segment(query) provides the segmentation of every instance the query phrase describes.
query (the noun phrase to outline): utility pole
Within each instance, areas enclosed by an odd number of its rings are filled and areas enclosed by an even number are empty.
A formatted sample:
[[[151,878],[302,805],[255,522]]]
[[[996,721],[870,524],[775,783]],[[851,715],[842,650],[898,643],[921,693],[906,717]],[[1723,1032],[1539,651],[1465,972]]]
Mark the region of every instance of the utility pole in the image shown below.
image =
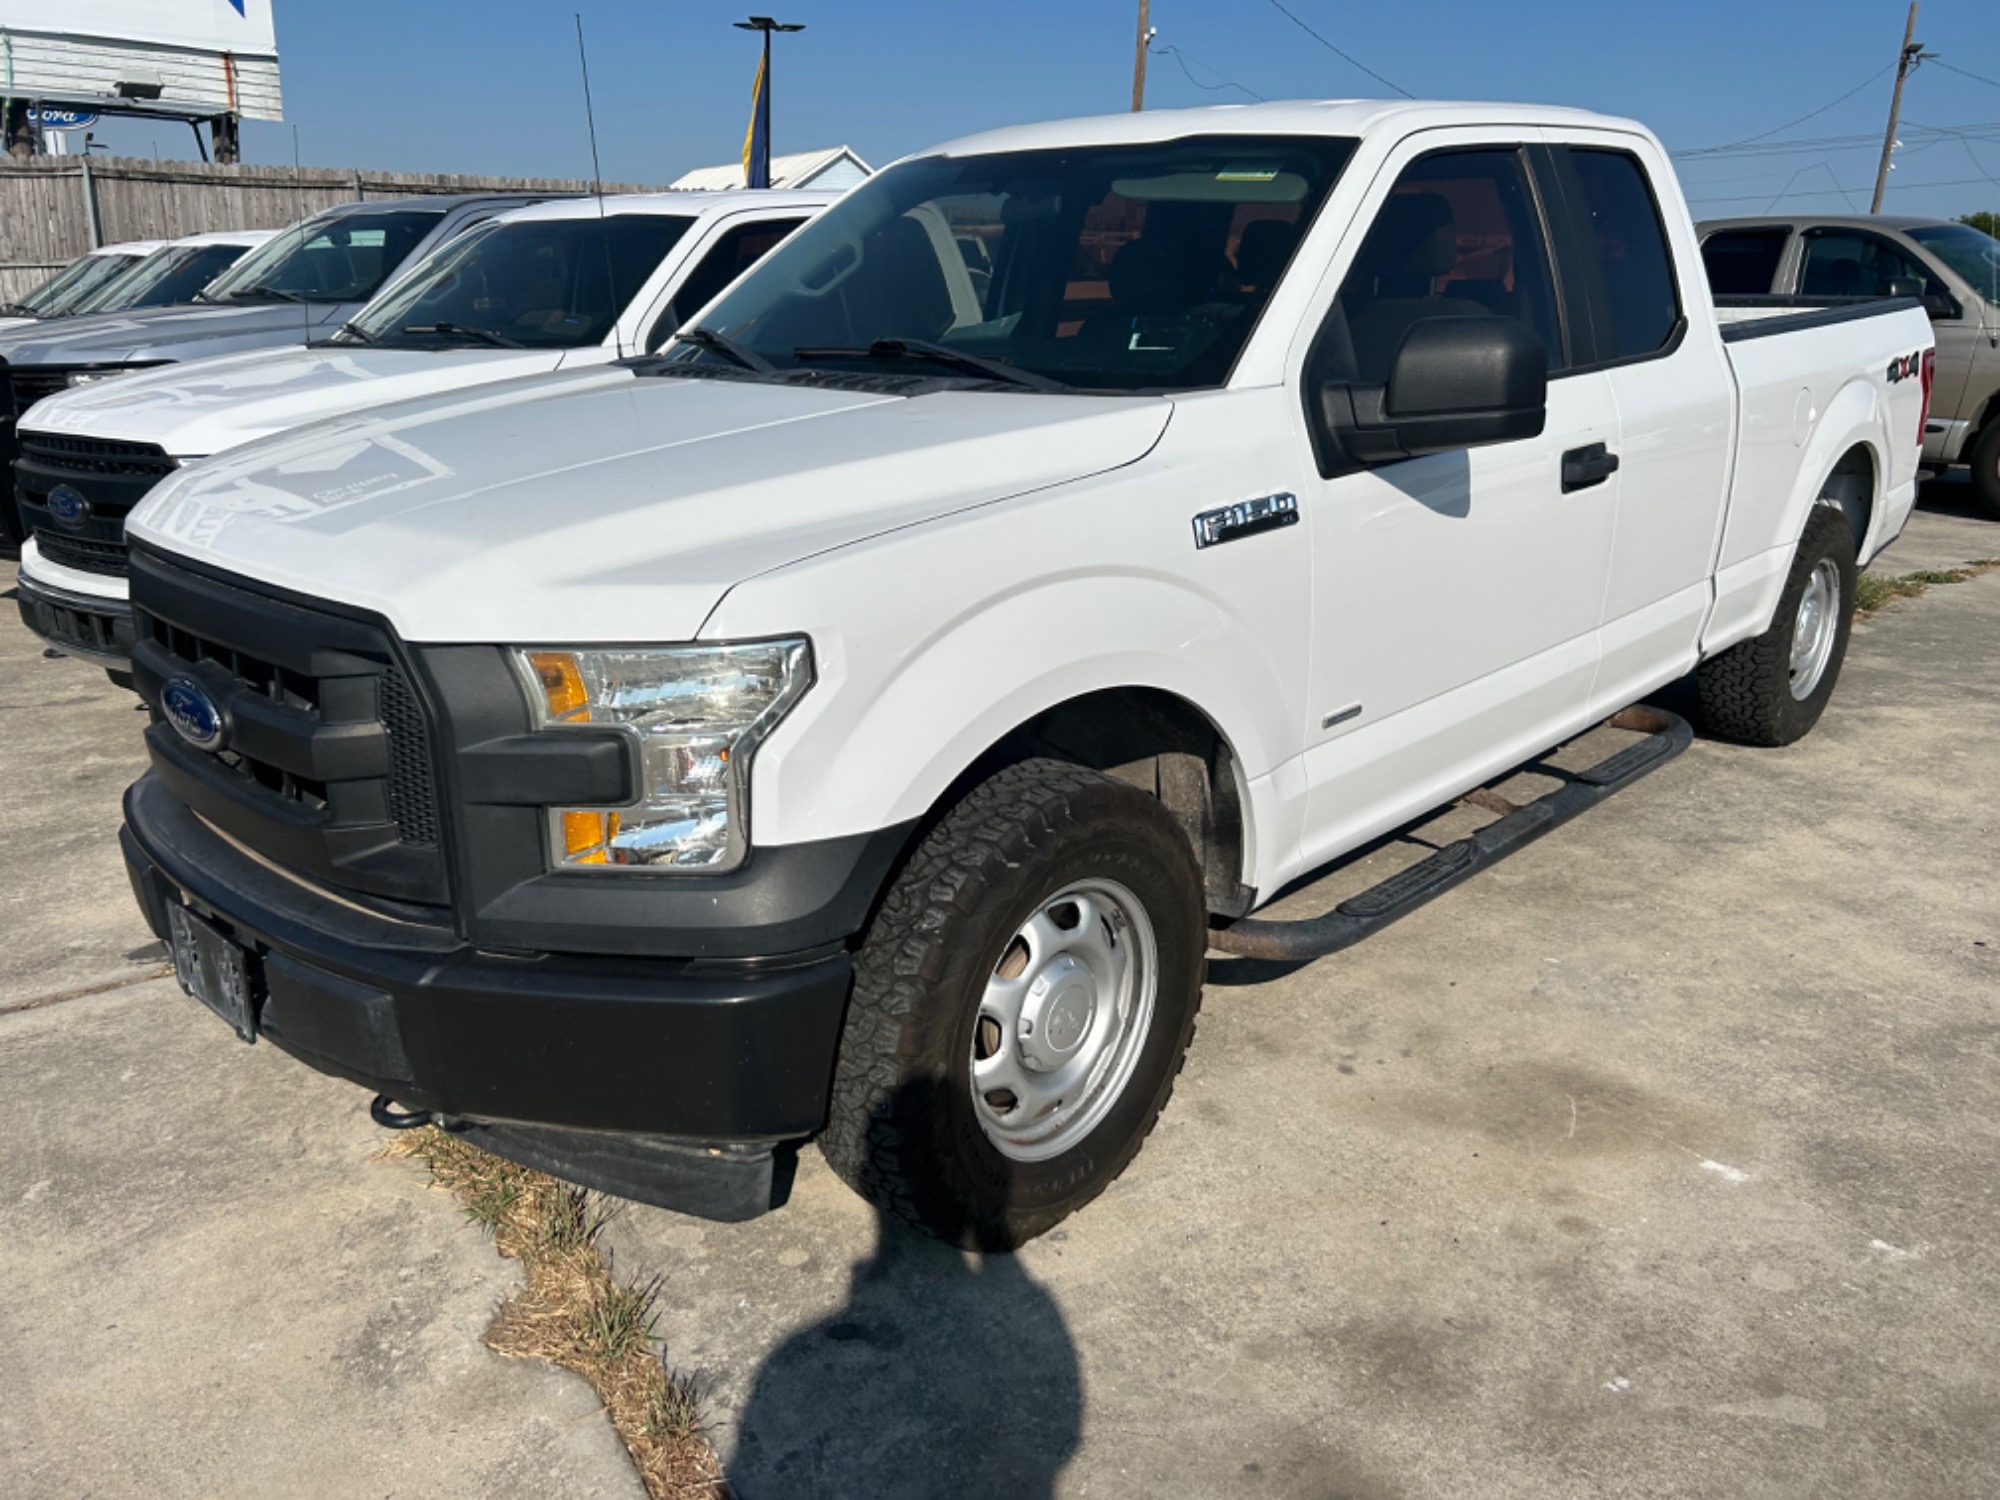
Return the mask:
[[[1154,32],[1149,23],[1150,0],[1139,0],[1132,100],[1131,108],[1133,112],[1143,111],[1146,76],[1148,46]]]
[[[1899,55],[1892,103],[1870,210],[1871,215],[1880,214],[1895,145],[1904,86],[1907,75],[1924,59],[1935,54],[1924,54],[1920,44],[1913,41],[1918,4],[1912,0],[1908,14],[1905,33]]]

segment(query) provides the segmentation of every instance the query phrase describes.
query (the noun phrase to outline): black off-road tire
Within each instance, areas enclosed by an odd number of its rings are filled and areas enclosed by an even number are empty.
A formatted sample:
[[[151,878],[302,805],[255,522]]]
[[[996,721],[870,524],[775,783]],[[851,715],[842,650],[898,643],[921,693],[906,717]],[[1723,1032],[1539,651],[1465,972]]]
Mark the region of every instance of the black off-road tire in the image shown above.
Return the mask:
[[[1841,510],[1817,505],[1811,512],[1771,626],[1761,635],[1739,643],[1698,666],[1696,677],[1702,719],[1708,732],[1749,745],[1773,747],[1794,743],[1812,729],[1833,694],[1848,643],[1854,609],[1857,572],[1853,534]],[[1801,600],[1815,567],[1828,558],[1835,563],[1841,584],[1832,653],[1813,692],[1803,699],[1793,698],[1790,683],[1790,655]]]
[[[2000,521],[2000,419],[1989,422],[1974,444],[1970,459],[1970,487],[1975,505],[1987,519]]]
[[[1034,759],[1007,766],[970,790],[930,831],[891,888],[859,951],[821,1152],[839,1176],[882,1210],[966,1249],[1009,1250],[1049,1229],[1102,1192],[1134,1158],[1168,1100],[1192,1038],[1205,974],[1206,918],[1201,871],[1184,830],[1157,799],[1102,774],[1058,760]],[[1154,1011],[1131,1077],[1104,1119],[1070,1149],[1044,1162],[1023,1162],[999,1153],[981,1128],[970,1089],[972,1046],[981,994],[1015,933],[1041,902],[1088,878],[1115,881],[1142,903],[1157,946],[1158,984]]]

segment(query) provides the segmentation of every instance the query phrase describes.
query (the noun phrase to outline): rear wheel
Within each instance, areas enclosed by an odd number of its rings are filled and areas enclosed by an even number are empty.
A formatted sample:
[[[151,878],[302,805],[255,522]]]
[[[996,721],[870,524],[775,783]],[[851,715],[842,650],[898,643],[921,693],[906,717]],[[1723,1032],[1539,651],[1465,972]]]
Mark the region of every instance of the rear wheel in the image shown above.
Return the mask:
[[[1988,423],[1973,447],[1971,458],[1971,488],[1975,504],[1989,519],[2000,520],[2000,419]]]
[[[883,1209],[955,1243],[985,1249],[1011,1248],[1041,1233],[1103,1191],[1134,1157],[1164,1107],[1192,1036],[1204,973],[1206,921],[1200,870],[1183,830],[1157,799],[1099,773],[1057,761],[1033,760],[1005,768],[969,792],[933,829],[891,889],[859,952],[822,1153],[843,1179]]]
[[[1831,698],[1847,645],[1854,607],[1856,571],[1853,534],[1842,512],[1827,505],[1812,510],[1771,626],[1763,634],[1740,643],[1700,665],[1696,675],[1703,719],[1709,731],[1748,744],[1776,747],[1794,742],[1811,730]]]

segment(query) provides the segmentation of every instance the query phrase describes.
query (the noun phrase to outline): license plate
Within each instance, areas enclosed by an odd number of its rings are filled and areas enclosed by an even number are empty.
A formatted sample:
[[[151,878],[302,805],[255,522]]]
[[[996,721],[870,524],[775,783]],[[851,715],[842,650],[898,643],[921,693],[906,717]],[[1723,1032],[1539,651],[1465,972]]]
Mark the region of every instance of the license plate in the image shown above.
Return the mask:
[[[228,1022],[245,1043],[256,1041],[256,1004],[249,956],[244,949],[209,922],[179,903],[170,903],[168,910],[176,975],[183,989]]]

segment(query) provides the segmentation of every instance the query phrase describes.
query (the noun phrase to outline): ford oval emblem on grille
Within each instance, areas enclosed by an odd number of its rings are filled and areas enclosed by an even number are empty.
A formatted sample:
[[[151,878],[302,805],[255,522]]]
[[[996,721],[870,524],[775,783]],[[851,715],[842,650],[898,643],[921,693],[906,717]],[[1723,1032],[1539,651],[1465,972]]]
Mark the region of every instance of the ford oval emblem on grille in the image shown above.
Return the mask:
[[[47,496],[46,504],[51,516],[59,523],[67,527],[80,526],[90,513],[89,503],[81,493],[68,484],[58,484]]]
[[[170,678],[161,690],[161,708],[166,719],[181,736],[196,748],[210,752],[221,750],[227,739],[227,723],[222,711],[205,687],[193,678],[184,675]]]

